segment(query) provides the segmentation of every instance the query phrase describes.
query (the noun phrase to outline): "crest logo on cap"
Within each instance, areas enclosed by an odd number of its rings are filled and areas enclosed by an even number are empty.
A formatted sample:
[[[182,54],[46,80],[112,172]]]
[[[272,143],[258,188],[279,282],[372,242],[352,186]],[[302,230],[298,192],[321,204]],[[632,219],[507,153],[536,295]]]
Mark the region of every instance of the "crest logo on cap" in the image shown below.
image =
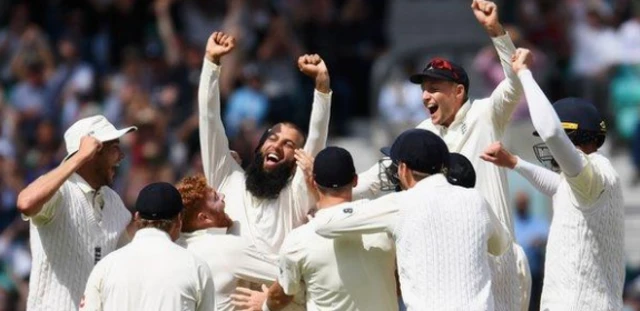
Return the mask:
[[[600,127],[601,131],[605,131],[606,132],[607,130],[606,126],[605,121],[601,121],[599,125],[600,125]]]

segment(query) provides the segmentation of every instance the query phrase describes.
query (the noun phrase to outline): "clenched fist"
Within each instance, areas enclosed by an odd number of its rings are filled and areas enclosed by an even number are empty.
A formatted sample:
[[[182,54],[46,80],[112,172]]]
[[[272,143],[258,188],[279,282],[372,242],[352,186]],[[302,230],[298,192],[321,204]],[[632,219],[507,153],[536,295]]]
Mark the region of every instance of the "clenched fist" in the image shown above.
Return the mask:
[[[102,144],[99,140],[94,137],[90,136],[85,136],[81,138],[79,149],[76,155],[80,160],[84,162],[89,161],[102,149]]]
[[[512,169],[515,167],[518,161],[517,157],[515,156],[505,149],[501,142],[494,142],[486,148],[480,158],[485,161],[492,163],[500,167],[504,167]]]
[[[206,57],[211,61],[216,64],[220,64],[220,59],[225,55],[231,52],[235,47],[235,38],[222,32],[214,32],[209,38],[207,43],[206,50]]]
[[[493,1],[479,0],[473,0],[471,7],[473,11],[476,18],[479,22],[489,33],[493,37],[499,36],[505,33],[502,27],[499,22],[497,5]]]
[[[329,74],[326,65],[320,56],[316,54],[305,54],[307,55],[300,56],[298,60],[298,67],[301,72],[310,77],[314,79],[316,83],[316,89],[321,92],[326,93],[330,93],[329,78]]]
[[[522,48],[518,48],[515,53],[512,57],[512,68],[515,73],[517,73],[521,70],[528,69],[531,67],[533,60],[533,55],[530,50]]]

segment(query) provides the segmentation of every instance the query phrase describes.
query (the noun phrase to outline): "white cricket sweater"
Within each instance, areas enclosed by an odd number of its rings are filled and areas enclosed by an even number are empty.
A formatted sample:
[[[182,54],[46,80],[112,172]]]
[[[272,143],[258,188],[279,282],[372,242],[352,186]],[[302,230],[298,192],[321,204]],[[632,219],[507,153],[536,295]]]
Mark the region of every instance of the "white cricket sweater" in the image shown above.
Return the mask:
[[[401,290],[403,299],[408,310],[494,310],[494,294],[492,290],[492,274],[489,264],[489,254],[500,255],[510,248],[512,240],[508,231],[498,219],[479,192],[474,189],[467,189],[451,185],[442,174],[437,174],[426,178],[407,191],[393,193],[365,204],[342,209],[342,213],[337,213],[315,219],[317,233],[323,237],[336,238],[346,235],[385,232],[393,234],[395,240]]]
[[[596,152],[586,155],[577,149],[568,138],[551,104],[534,80],[530,71],[524,69],[518,74],[524,87],[534,126],[559,165],[563,173],[559,175],[551,172],[536,172],[544,169],[519,160],[516,169],[545,193],[553,195],[553,217],[548,238],[545,265],[545,276],[540,310],[594,311],[601,310],[621,310],[623,305],[622,298],[624,278],[624,211],[622,191],[618,175],[608,159]]]
[[[425,120],[416,127],[428,130],[443,138],[450,151],[460,153],[469,159],[475,169],[477,178],[476,187],[488,202],[500,221],[507,227],[513,237],[513,225],[511,208],[507,199],[508,183],[505,169],[483,161],[479,157],[487,146],[496,141],[502,140],[511,116],[522,96],[522,85],[511,67],[511,58],[515,53],[516,49],[508,34],[492,39],[505,73],[505,78],[492,93],[489,97],[467,101],[456,114],[453,122],[447,127],[432,124],[431,117]],[[513,248],[499,257],[492,257],[490,264],[494,273],[493,288],[496,304],[496,310],[504,311],[527,310],[530,282],[523,281],[530,277],[528,265],[522,248],[514,243]],[[358,185],[354,191],[355,198],[372,198],[379,194],[378,164],[359,176]]]
[[[203,64],[198,93],[199,113],[199,131],[204,174],[210,186],[225,195],[228,213],[234,223],[230,230],[232,234],[245,237],[261,252],[277,255],[286,235],[292,230],[305,222],[309,210],[315,203],[307,188],[302,170],[298,168],[288,185],[282,190],[277,199],[258,199],[248,192],[245,185],[246,178],[244,170],[235,162],[230,153],[229,144],[220,115],[219,75],[221,67],[206,59]],[[325,147],[327,137],[331,104],[331,93],[327,94],[315,90],[308,135],[304,150],[314,156]]]
[[[57,200],[54,214],[48,222],[41,224],[32,220],[30,226],[30,242],[33,260],[30,279],[27,309],[31,311],[44,310],[58,310],[62,311],[77,310],[87,281],[97,259],[103,258],[117,248],[118,241],[131,219],[131,215],[116,192],[106,186],[98,190],[103,193],[104,203],[102,210],[93,208],[85,195],[87,184],[75,173],[69,180],[65,181],[55,196]]]

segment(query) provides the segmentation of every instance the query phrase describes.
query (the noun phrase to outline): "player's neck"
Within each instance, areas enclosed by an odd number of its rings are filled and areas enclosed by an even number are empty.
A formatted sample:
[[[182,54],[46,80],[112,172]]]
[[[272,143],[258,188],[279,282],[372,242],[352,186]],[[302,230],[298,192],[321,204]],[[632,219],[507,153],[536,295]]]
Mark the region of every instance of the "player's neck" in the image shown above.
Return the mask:
[[[341,194],[334,194],[330,196],[321,196],[317,203],[317,206],[319,210],[324,208],[328,208],[337,205],[350,202],[352,201],[352,194],[350,190],[349,192]]]

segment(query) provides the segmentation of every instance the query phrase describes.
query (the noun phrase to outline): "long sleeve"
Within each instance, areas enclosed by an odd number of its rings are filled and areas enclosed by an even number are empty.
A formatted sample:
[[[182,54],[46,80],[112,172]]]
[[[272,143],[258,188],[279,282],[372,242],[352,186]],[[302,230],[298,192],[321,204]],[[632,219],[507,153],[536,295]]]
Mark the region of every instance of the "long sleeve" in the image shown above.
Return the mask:
[[[219,189],[229,175],[234,171],[242,171],[242,169],[234,160],[230,153],[228,142],[220,114],[220,94],[219,85],[220,67],[205,58],[203,64],[198,92],[199,120],[199,132],[204,173],[209,185],[215,189]]]
[[[525,161],[518,157],[518,160],[514,170],[530,182],[538,190],[551,198],[555,194],[561,181],[560,175],[552,171]]]
[[[492,93],[490,97],[491,106],[491,115],[494,125],[503,132],[506,127],[522,95],[522,85],[516,74],[511,67],[511,57],[515,54],[516,49],[508,33],[499,37],[491,38],[500,60],[503,70],[505,74],[505,78]]]
[[[533,124],[541,139],[545,142],[553,156],[566,176],[571,177],[577,176],[582,171],[583,165],[579,152],[575,147],[566,134],[557,115],[550,102],[533,78],[532,73],[528,70],[523,70],[518,74],[523,85]]]
[[[330,117],[331,105],[331,99],[332,93],[326,94],[315,89],[308,135],[304,148],[304,151],[315,157],[321,150],[325,148],[327,140]],[[312,196],[309,192],[304,177],[304,172],[298,167],[292,181],[292,194],[298,208],[302,208],[301,212],[304,216],[313,204],[312,200]]]
[[[589,158],[575,147],[565,132],[560,121],[551,104],[535,81],[529,70],[523,70],[518,74],[524,87],[530,111],[532,121],[534,126],[541,138],[546,144],[570,186],[579,208],[586,208],[597,199],[604,189],[604,178],[599,171],[595,169]]]
[[[328,216],[318,214],[314,220],[316,227],[316,233],[327,238],[336,238],[346,234],[359,235],[385,232],[393,235],[398,219],[399,207],[401,203],[398,197],[401,193],[394,193],[370,202],[343,206],[341,213]]]

